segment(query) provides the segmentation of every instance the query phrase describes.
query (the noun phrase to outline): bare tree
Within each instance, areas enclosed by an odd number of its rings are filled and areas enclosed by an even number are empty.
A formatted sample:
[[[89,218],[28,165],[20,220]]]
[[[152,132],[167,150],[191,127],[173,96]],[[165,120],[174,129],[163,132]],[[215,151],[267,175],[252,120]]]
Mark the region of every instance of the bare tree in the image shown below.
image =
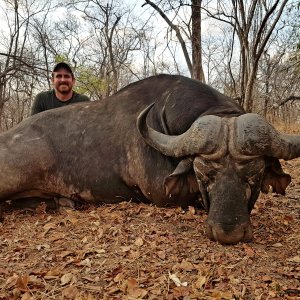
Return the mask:
[[[240,46],[241,75],[239,80],[240,84],[240,92],[241,102],[247,111],[252,111],[253,107],[253,93],[260,59],[267,47],[273,32],[281,17],[288,0],[261,1],[253,0],[246,1],[238,0],[231,0],[231,7],[228,7],[228,1],[219,0],[217,10],[211,8],[207,10],[209,16],[231,25],[239,40]]]
[[[273,60],[277,59],[277,63],[272,65],[273,67],[270,73],[270,77],[269,82],[270,90],[268,95],[271,97],[272,101],[269,101],[267,108],[270,112],[276,113],[283,120],[290,121],[296,121],[300,114],[300,94],[299,90],[300,80],[300,59],[298,51],[295,51],[293,54],[287,55],[280,54],[274,57]]]
[[[272,43],[270,49],[265,51],[259,65],[256,83],[256,97],[262,101],[257,101],[255,108],[258,112],[262,112],[267,117],[280,118],[280,121],[295,122],[299,116],[300,94],[299,88],[300,82],[300,73],[299,36],[299,18],[300,9],[295,1],[294,4],[287,7],[286,13],[282,17],[282,25],[279,30],[275,30],[271,41]]]
[[[171,18],[167,16],[169,15],[153,1],[147,0],[143,0],[146,2],[143,6],[147,4],[151,6],[162,17],[169,27],[170,29],[174,31],[179,42],[191,77],[197,79],[201,81],[205,81],[202,63],[202,55],[201,32],[201,6],[202,0],[193,0],[185,2],[180,0],[180,2],[169,0],[162,2],[162,6],[168,4],[169,7],[164,10],[175,12],[175,17]],[[180,18],[179,13],[179,9],[184,6],[191,8],[190,16],[190,20],[181,22],[181,23],[186,25],[187,29],[186,30],[181,26],[176,24],[176,17]],[[192,53],[192,59],[190,58],[190,54],[188,48],[187,43],[184,38],[185,35],[188,39],[188,42],[191,43]],[[173,5],[177,4],[176,7]]]
[[[29,11],[29,6],[24,5],[15,0],[16,1],[7,2],[7,9],[4,10],[7,24],[6,30],[3,30],[1,39],[3,51],[0,54],[0,130],[4,129],[2,123],[5,103],[12,100],[12,92],[11,87],[14,87],[16,84],[15,80],[23,74],[34,73],[36,65],[34,57],[34,53],[31,48],[28,41],[29,35],[30,22],[34,15],[38,13],[41,8],[33,11]]]
[[[121,84],[121,76],[123,71],[129,67],[133,59],[133,53],[140,50],[141,46],[141,39],[143,35],[141,31],[132,24],[134,20],[131,16],[131,11],[123,6],[119,0],[112,0],[104,2],[87,0],[85,1],[69,1],[69,9],[75,8],[77,12],[81,12],[84,20],[88,23],[90,34],[93,38],[89,45],[89,49],[86,54],[89,58],[89,66],[97,66],[97,70],[93,73],[102,79],[100,85],[105,88],[105,92],[103,96],[106,96],[117,91]]]
[[[159,48],[165,48],[167,52],[167,50],[164,45],[164,41],[162,41],[157,38],[157,33],[152,29],[154,28],[144,29],[144,36],[142,40],[141,55],[141,62],[140,66],[136,65],[131,71],[136,79],[140,79],[162,73],[180,73],[179,69],[180,69],[179,65],[176,62],[176,58],[172,56],[174,52],[173,49],[168,49],[171,54],[171,56],[169,59],[167,55],[164,55],[164,51],[159,51]]]
[[[21,72],[19,77],[15,77],[14,80],[8,82],[9,97],[10,101],[5,102],[4,107],[4,111],[2,117],[2,123],[3,129],[7,130],[8,129],[14,126],[23,120],[25,116],[29,115],[32,102],[32,98],[34,90],[36,79],[30,75],[27,75]]]

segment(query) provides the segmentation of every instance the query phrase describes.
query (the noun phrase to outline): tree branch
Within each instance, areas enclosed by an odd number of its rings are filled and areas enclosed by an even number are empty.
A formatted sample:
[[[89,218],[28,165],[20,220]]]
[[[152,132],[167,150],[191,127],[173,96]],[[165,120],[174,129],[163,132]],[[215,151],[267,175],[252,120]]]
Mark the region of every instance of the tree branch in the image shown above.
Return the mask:
[[[259,48],[259,43],[263,30],[264,30],[269,19],[271,15],[275,10],[278,4],[279,0],[273,5],[273,6],[267,13],[264,18],[257,34],[257,38],[253,49],[254,54],[254,58],[256,55],[256,59],[259,60],[266,45],[272,33],[282,14],[284,8],[288,0],[283,1],[275,19],[271,25],[265,37],[262,41],[262,42]],[[257,50],[258,47],[259,49]]]
[[[179,29],[178,26],[174,25],[160,8],[150,0],[145,0],[146,3],[141,6],[148,4],[154,8],[161,16],[166,22],[170,27],[171,29],[175,31],[177,37],[180,43],[188,68],[191,75],[192,77],[193,71],[193,67],[187,50],[185,42],[182,37]]]
[[[275,104],[274,103],[273,108],[277,108],[276,109],[290,101],[293,101],[300,100],[300,96],[299,96],[292,95],[288,97],[282,101],[279,104]]]

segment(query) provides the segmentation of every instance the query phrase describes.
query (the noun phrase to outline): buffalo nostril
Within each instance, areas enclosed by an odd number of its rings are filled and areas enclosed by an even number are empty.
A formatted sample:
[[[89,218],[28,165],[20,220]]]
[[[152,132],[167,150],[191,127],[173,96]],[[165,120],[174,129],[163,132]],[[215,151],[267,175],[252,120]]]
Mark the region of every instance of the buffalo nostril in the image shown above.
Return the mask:
[[[222,227],[222,229],[225,233],[229,233],[233,231],[235,229],[236,225],[234,224],[222,224],[221,229]]]

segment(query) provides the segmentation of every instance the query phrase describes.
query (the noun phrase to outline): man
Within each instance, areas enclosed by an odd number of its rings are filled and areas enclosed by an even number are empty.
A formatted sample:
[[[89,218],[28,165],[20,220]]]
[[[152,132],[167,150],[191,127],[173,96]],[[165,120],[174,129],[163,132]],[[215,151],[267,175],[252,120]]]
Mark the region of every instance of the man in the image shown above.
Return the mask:
[[[53,86],[53,90],[42,92],[36,95],[33,104],[31,111],[31,115],[33,115],[46,110],[57,108],[67,105],[86,101],[90,101],[89,97],[81,94],[76,93],[73,89],[75,82],[75,78],[72,69],[67,63],[61,62],[56,64],[53,70],[51,79]],[[9,206],[11,208],[17,209],[19,208],[23,209],[24,208],[30,209],[37,208],[41,203],[45,203],[47,209],[62,209],[65,207],[74,208],[75,202],[69,199],[65,198],[53,198],[45,199],[37,197],[28,197],[30,198],[25,198],[20,202],[13,200],[10,201]]]
[[[49,91],[41,92],[35,97],[31,111],[31,115],[33,115],[43,111],[64,106],[67,105],[86,101],[90,101],[89,97],[81,94],[76,93],[73,89],[75,82],[75,78],[73,72],[71,68],[66,62],[61,62],[56,64],[53,70],[51,79],[54,89]]]

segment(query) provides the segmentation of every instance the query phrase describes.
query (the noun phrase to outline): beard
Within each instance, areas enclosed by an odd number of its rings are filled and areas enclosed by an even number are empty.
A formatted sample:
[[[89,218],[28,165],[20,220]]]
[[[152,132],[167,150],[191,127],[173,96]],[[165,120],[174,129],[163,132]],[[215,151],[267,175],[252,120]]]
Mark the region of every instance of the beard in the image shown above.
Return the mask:
[[[62,83],[64,84],[60,84],[57,86],[57,90],[61,93],[64,94],[68,94],[72,89],[72,87],[68,84]]]

